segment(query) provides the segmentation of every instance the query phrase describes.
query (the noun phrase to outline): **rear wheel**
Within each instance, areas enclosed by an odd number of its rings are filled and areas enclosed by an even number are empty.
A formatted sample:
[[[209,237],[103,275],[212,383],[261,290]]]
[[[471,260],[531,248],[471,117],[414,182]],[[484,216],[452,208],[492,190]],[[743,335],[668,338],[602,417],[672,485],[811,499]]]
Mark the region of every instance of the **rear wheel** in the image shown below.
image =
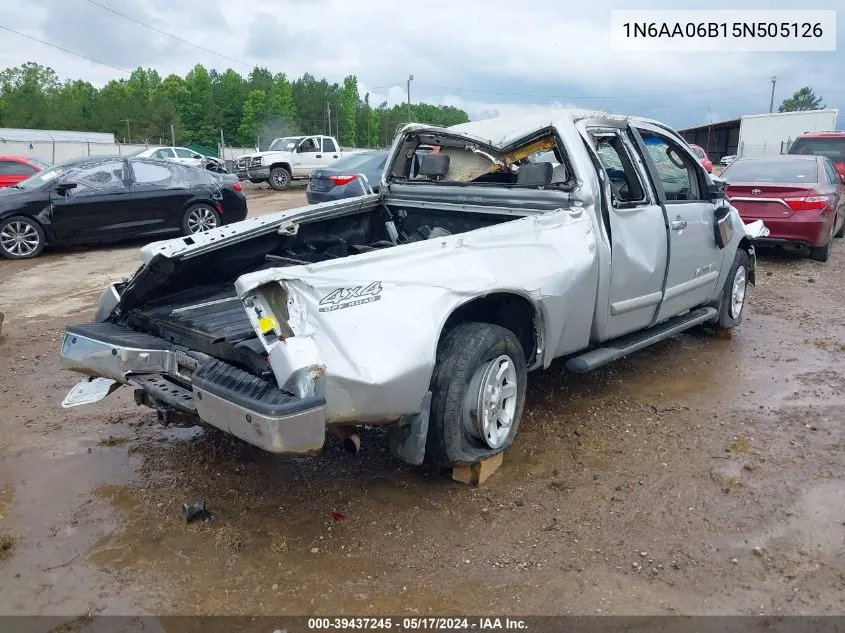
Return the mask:
[[[834,237],[837,238],[842,238],[845,234],[845,220],[843,220],[843,223],[839,230],[835,233]]]
[[[742,312],[747,289],[749,265],[748,253],[742,249],[737,249],[734,262],[725,283],[718,322],[718,326],[722,328],[733,328],[739,325],[742,319]]]
[[[426,449],[428,461],[440,466],[475,463],[508,449],[516,435],[524,405],[527,381],[527,372],[524,352],[516,336],[510,331],[499,326],[483,323],[466,323],[457,326],[444,337],[439,346],[431,384],[432,399]]]
[[[831,227],[831,232],[825,245],[817,247],[811,247],[810,256],[812,260],[820,262],[826,262],[829,258],[832,250],[833,236],[834,238],[833,232],[834,226]]]
[[[8,259],[24,259],[33,258],[40,254],[44,247],[46,242],[44,231],[36,221],[22,216],[14,216],[0,221],[0,255]]]
[[[184,235],[196,234],[210,230],[220,225],[220,218],[217,212],[210,205],[204,204],[200,204],[190,207],[185,213],[182,220],[182,231]]]
[[[270,171],[269,183],[272,188],[276,190],[284,190],[288,188],[291,182],[291,174],[285,167],[275,167]]]

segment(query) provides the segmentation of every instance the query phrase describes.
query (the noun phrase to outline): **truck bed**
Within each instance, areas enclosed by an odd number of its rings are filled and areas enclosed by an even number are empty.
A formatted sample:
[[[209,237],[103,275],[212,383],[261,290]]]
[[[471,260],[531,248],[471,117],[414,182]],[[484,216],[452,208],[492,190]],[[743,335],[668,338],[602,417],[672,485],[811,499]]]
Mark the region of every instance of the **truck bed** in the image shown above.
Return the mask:
[[[146,305],[143,310],[132,310],[127,317],[127,324],[136,330],[153,334],[174,344],[183,346],[235,364],[258,376],[268,376],[270,371],[265,352],[248,319],[242,303],[231,284],[221,284],[216,286],[206,286],[170,296]]]

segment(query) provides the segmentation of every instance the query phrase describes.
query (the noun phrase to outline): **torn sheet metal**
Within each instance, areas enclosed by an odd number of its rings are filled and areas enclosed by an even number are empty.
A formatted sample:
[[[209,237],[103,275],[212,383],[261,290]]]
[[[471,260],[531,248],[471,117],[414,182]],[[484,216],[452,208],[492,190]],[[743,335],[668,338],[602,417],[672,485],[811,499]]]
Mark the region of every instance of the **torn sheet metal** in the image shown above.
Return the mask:
[[[743,223],[745,234],[749,237],[753,239],[755,238],[766,237],[770,234],[770,230],[764,224],[763,220],[757,220],[747,224]]]

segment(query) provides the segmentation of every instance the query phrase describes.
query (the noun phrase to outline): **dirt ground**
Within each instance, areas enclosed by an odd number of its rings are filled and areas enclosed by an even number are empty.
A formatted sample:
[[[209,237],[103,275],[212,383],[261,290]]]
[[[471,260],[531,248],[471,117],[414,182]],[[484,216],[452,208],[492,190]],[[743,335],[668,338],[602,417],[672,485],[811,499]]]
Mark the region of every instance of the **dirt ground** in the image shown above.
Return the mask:
[[[58,348],[64,325],[89,319],[103,285],[134,271],[139,244],[49,252],[32,262],[0,262],[0,311],[5,312],[0,354],[0,614],[88,614],[584,614],[842,614],[845,610],[845,468],[842,421],[845,410],[845,245],[838,239],[830,262],[821,264],[793,256],[761,253],[757,287],[751,289],[744,321],[729,341],[698,332],[680,336],[589,375],[570,375],[559,365],[531,376],[525,415],[514,446],[506,453],[503,467],[481,488],[464,487],[429,469],[404,466],[386,454],[383,431],[364,430],[360,455],[345,455],[336,439],[318,456],[285,458],[269,455],[215,431],[162,428],[149,410],[134,406],[131,390],[123,388],[98,405],[65,411],[59,403],[79,377],[58,368]],[[251,215],[304,204],[302,192],[249,191]],[[180,518],[180,505],[205,500],[213,520],[185,525]]]

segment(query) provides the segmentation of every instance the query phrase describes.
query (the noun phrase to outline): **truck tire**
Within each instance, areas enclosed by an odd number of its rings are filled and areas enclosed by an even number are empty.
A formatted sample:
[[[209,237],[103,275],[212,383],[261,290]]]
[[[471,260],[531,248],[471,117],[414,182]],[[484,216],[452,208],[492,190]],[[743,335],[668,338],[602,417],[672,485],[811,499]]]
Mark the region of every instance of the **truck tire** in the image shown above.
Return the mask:
[[[269,183],[272,188],[276,190],[285,190],[290,186],[291,180],[291,173],[284,167],[275,167],[270,170]]]
[[[22,216],[13,216],[0,221],[0,256],[13,260],[34,258],[42,252],[46,243],[45,233],[38,222],[28,217]]]
[[[747,289],[749,262],[748,252],[740,248],[736,252],[734,262],[725,282],[718,321],[718,327],[730,329],[739,325],[742,320],[742,312]]]
[[[518,339],[511,331],[499,326],[483,323],[471,322],[458,325],[444,336],[439,344],[431,384],[432,399],[426,446],[427,461],[438,466],[451,466],[476,463],[503,451],[511,445],[516,434],[524,406],[527,382],[527,371],[524,351]]]

